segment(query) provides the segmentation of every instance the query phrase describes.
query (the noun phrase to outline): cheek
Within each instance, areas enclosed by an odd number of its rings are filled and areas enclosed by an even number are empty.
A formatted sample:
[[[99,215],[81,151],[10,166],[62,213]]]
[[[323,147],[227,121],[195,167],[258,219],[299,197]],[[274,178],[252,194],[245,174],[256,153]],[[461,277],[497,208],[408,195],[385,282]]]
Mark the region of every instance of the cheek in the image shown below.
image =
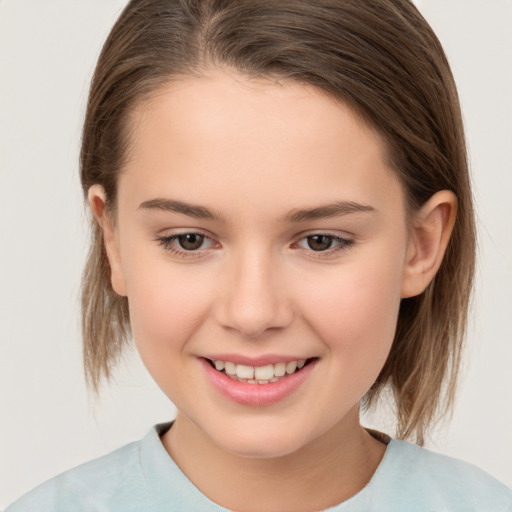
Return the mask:
[[[143,261],[132,261],[127,267],[127,287],[132,333],[142,358],[147,365],[161,361],[173,361],[185,347],[188,339],[203,321],[209,310],[208,295],[205,291],[205,282],[201,274],[192,270],[192,266],[184,265],[178,268],[166,262],[155,262],[145,265]],[[166,359],[165,355],[173,355]]]
[[[308,305],[303,307],[303,311],[308,311],[307,320],[322,340],[336,364],[343,369],[343,374],[350,377],[350,381],[354,386],[371,385],[384,365],[394,338],[400,302],[401,267],[398,261],[385,267],[376,257],[365,262],[361,261],[359,265],[340,267],[339,271],[323,287],[316,281],[316,286],[312,286],[307,298]]]

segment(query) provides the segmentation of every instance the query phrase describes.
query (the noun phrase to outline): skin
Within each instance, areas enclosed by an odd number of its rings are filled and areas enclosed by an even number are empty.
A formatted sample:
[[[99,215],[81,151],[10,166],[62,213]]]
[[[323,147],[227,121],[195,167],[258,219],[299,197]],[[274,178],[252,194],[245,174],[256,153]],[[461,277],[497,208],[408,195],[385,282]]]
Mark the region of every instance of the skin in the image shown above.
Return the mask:
[[[103,229],[115,292],[128,297],[133,335],[143,362],[159,386],[179,409],[175,424],[162,439],[163,445],[189,479],[211,500],[235,511],[308,511],[333,506],[356,494],[369,482],[386,450],[359,425],[359,401],[380,373],[391,347],[401,298],[421,294],[439,267],[455,219],[456,199],[449,191],[439,191],[408,221],[403,190],[395,172],[388,167],[381,137],[356,117],[350,109],[309,86],[250,79],[226,70],[206,70],[201,77],[189,78],[167,85],[134,112],[130,158],[119,178],[117,210],[111,215],[105,211],[105,194],[99,185],[89,191],[90,207]],[[207,380],[200,358],[211,354],[239,354],[247,357],[286,356],[290,359],[319,358],[302,386],[276,404],[247,407],[221,395]],[[341,202],[357,203],[369,208],[337,215],[290,219],[298,211]],[[140,206],[155,199],[173,200],[206,208],[217,214],[212,218],[201,218],[162,208]],[[186,252],[172,235],[197,232],[207,237],[199,250]],[[352,241],[348,244],[335,241],[327,250],[313,251],[308,236],[322,234]]]

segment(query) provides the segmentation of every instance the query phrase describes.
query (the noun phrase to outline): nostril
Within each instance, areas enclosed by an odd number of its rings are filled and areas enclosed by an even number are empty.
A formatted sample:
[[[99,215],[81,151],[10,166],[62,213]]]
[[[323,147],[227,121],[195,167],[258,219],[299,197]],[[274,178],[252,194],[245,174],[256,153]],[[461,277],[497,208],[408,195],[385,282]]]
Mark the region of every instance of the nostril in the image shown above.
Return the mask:
[[[247,339],[256,340],[271,332],[288,327],[293,319],[293,311],[290,303],[283,295],[283,288],[278,286],[278,282],[269,275],[254,276],[254,269],[249,269],[244,273],[240,272],[232,286],[228,286],[225,291],[215,303],[215,318],[225,329],[232,329]]]

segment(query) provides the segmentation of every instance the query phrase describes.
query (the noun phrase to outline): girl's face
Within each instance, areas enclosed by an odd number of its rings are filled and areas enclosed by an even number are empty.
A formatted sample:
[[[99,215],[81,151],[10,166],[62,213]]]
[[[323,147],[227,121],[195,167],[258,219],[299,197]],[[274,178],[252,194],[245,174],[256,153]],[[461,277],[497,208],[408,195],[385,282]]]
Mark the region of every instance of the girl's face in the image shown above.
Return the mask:
[[[358,428],[358,402],[378,376],[392,345],[406,273],[409,245],[403,190],[394,172],[387,166],[380,138],[349,109],[309,86],[251,79],[224,71],[216,71],[199,78],[188,78],[165,87],[135,112],[130,158],[118,181],[118,204],[113,239],[108,245],[114,289],[128,298],[133,335],[143,361],[154,379],[179,410],[177,421],[187,421],[223,450],[240,455],[265,458],[293,453],[336,428]],[[225,373],[236,372],[242,383]]]

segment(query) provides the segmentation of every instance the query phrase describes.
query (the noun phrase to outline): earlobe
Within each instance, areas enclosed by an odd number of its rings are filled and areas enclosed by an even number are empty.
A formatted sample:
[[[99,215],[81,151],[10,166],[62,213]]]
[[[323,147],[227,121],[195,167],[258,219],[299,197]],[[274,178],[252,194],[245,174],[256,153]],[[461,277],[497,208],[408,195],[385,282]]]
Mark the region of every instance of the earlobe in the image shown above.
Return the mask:
[[[432,280],[440,267],[455,223],[457,206],[457,199],[454,193],[447,190],[436,192],[415,215],[408,244],[407,258],[403,276],[401,292],[402,298],[412,297],[421,294]]]
[[[88,201],[91,211],[102,231],[103,235],[103,239],[111,271],[111,281],[114,291],[121,296],[127,296],[124,276],[122,269],[121,260],[118,239],[117,241],[115,228],[106,208],[106,194],[102,186],[97,184],[90,187],[88,193]]]

